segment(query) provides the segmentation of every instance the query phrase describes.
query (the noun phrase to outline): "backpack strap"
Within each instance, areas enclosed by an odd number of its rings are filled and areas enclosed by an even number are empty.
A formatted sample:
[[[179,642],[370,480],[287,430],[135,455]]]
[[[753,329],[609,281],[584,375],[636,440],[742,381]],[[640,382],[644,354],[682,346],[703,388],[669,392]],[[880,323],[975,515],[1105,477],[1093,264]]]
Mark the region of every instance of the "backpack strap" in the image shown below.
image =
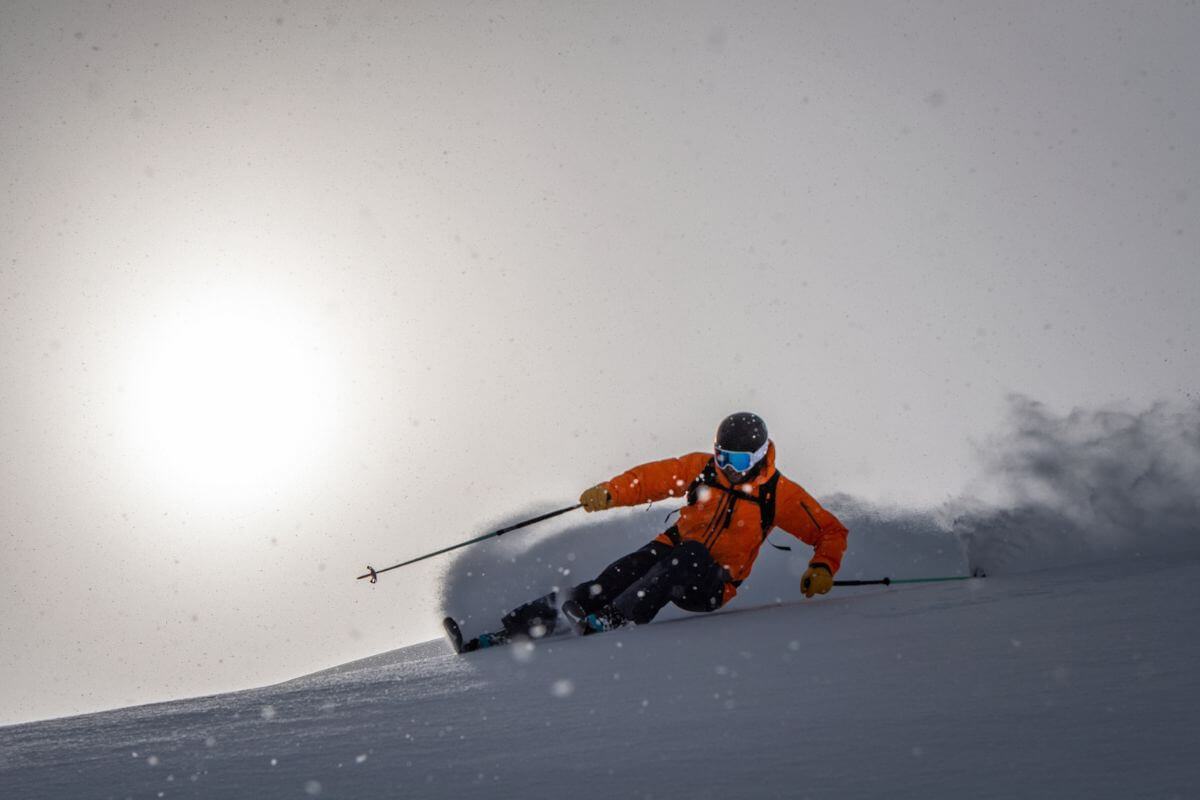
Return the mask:
[[[688,505],[692,505],[696,503],[698,499],[698,491],[701,486],[708,486],[723,491],[728,491],[718,483],[716,475],[715,458],[709,458],[701,472],[691,483],[688,488],[686,495]]]
[[[726,487],[720,484],[717,478],[715,459],[710,458],[701,472],[689,485],[686,495],[688,506],[698,502],[700,486],[704,486],[733,495],[737,499],[756,503],[759,507],[763,539],[767,537],[774,525],[776,492],[781,473],[777,470],[762,484],[757,495],[749,495]],[[727,527],[732,517],[734,503],[730,503],[727,509],[725,522],[723,527]]]
[[[781,474],[776,470],[762,485],[757,499],[760,506],[761,519],[764,541],[774,526],[777,487]]]

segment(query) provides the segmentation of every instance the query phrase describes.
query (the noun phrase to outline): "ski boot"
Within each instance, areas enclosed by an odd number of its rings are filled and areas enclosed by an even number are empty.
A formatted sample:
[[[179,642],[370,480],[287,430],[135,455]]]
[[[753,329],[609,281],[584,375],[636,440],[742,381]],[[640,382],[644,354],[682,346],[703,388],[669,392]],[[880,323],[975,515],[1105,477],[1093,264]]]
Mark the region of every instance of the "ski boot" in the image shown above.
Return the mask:
[[[616,609],[609,606],[594,613],[588,614],[584,621],[588,628],[590,633],[601,633],[617,629],[632,624],[623,614]]]
[[[610,606],[601,609],[593,613],[587,612],[580,603],[574,600],[569,600],[562,605],[562,613],[571,623],[578,635],[588,635],[613,630],[628,624],[628,620],[618,611]]]
[[[574,631],[578,635],[585,635],[590,632],[586,622],[587,612],[578,601],[572,599],[564,602],[561,608],[562,614],[568,621]]]

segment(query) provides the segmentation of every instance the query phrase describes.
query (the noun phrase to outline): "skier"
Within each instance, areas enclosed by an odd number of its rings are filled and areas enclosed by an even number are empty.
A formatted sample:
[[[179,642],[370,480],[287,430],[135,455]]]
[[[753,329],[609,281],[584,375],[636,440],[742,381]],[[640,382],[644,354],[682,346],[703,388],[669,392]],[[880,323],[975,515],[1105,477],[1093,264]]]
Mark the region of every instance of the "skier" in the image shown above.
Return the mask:
[[[648,623],[669,601],[692,613],[713,611],[728,603],[748,574],[763,542],[776,525],[815,549],[799,585],[806,598],[830,591],[846,545],[847,529],[800,486],[786,478],[775,468],[775,447],[760,416],[742,411],[729,416],[719,425],[712,452],[701,452],[641,465],[583,492],[579,501],[588,513],[686,495],[677,521],[647,545],[613,562],[594,579],[568,589],[561,612],[583,634],[607,631],[624,625]],[[502,620],[505,630],[475,638],[460,648],[465,651],[498,644],[518,635],[541,636],[552,632],[558,617],[554,592],[512,610]]]

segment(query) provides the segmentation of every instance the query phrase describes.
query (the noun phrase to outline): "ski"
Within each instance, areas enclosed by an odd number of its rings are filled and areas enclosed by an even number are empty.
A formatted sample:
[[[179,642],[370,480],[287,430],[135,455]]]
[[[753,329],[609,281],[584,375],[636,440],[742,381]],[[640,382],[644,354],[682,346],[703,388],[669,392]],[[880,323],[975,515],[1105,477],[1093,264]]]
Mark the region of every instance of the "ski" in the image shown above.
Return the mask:
[[[455,652],[460,655],[482,649],[508,644],[513,640],[506,631],[490,633],[485,633],[471,639],[465,640],[460,628],[456,621],[450,617],[444,617],[443,626],[448,640]]]
[[[541,621],[548,618],[553,605],[547,598],[540,598],[505,616],[506,630],[483,634],[466,641],[457,622],[451,617],[444,618],[443,624],[448,640],[456,653],[461,654],[523,640],[540,641],[546,639],[570,638],[589,635],[610,630],[608,626],[596,627],[583,607],[575,600],[568,600],[562,606],[562,614],[557,623],[546,624]],[[981,578],[986,574],[977,568],[972,575],[894,579],[889,577],[873,580],[849,580],[835,581],[833,585],[847,587],[876,585],[917,584],[968,580]],[[716,611],[660,621],[653,624],[671,624],[708,617],[722,616],[807,603],[807,599],[785,602],[773,602]],[[518,612],[530,610],[525,616],[534,624],[527,627],[516,627],[509,624],[516,617],[522,617]],[[533,631],[538,635],[527,633],[510,634],[509,629]],[[621,628],[633,627],[625,624],[617,624]]]
[[[464,650],[464,642],[462,633],[460,628],[456,621],[451,617],[446,616],[443,620],[443,627],[448,640],[456,654],[461,654]]]

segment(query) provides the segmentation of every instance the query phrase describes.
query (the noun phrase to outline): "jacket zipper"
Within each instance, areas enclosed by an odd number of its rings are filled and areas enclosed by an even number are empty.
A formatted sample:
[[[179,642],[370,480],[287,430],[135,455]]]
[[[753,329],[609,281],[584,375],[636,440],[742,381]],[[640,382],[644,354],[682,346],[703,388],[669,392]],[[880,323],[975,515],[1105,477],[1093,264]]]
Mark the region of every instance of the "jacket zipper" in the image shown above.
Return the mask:
[[[718,512],[714,517],[713,522],[715,526],[711,541],[706,541],[706,548],[711,550],[732,519],[732,510],[737,498],[733,492],[727,492],[725,499],[726,501]]]

